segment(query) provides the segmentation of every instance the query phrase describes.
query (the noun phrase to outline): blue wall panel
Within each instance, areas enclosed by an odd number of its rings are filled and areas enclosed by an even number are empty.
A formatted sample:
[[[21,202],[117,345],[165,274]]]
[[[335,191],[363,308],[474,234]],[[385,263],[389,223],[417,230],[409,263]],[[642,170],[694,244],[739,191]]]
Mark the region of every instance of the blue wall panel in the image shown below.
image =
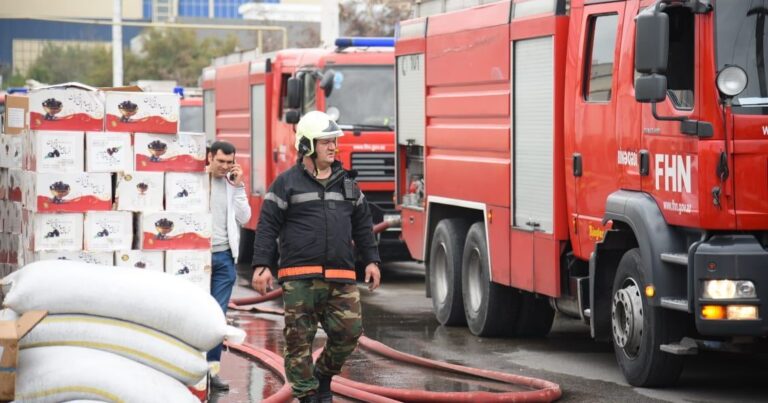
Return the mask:
[[[12,47],[13,39],[48,40],[107,41],[111,41],[111,26],[79,24],[59,22],[41,21],[25,19],[0,19],[0,64],[12,64]],[[132,38],[139,34],[142,28],[138,27],[123,27],[123,46],[128,46]]]

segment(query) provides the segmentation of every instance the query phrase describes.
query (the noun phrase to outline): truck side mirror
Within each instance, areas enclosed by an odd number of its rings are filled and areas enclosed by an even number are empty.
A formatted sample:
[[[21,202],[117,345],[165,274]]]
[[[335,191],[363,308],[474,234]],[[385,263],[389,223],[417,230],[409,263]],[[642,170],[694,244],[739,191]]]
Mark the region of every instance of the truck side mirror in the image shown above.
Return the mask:
[[[335,70],[327,70],[323,75],[320,82],[320,86],[324,92],[325,97],[329,97],[333,89],[333,86],[335,74]]]
[[[657,74],[650,74],[641,77],[637,77],[635,81],[635,97],[637,101],[642,103],[657,102],[661,102],[666,98],[667,86],[667,80],[665,76]]]
[[[300,113],[298,109],[289,109],[284,111],[284,118],[285,122],[291,124],[295,124],[299,122],[300,118]]]
[[[287,102],[286,109],[297,109],[301,107],[302,84],[302,80],[298,78],[292,77],[287,80]]]
[[[643,74],[665,73],[667,66],[667,62],[669,42],[669,18],[667,14],[659,11],[655,11],[650,14],[641,14],[636,17],[635,60],[635,70]]]

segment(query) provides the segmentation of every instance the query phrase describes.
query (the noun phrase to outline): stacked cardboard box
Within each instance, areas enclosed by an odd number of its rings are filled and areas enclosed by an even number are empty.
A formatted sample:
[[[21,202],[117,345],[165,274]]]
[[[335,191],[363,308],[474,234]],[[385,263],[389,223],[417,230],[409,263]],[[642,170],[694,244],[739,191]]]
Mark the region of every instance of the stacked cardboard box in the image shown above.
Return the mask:
[[[178,133],[179,99],[176,94],[127,91],[102,91],[78,84],[66,84],[32,91],[28,98],[27,122],[13,133],[0,136],[0,264],[0,268],[9,271],[35,260],[60,259],[133,267],[182,275],[207,290],[210,285],[210,266],[211,218],[209,210],[209,178],[205,171],[205,135],[197,133]]]
[[[6,101],[7,108],[0,131],[0,276],[6,275],[17,269],[23,262],[21,226],[22,206],[21,186],[22,182],[22,165],[23,135],[26,125],[26,97],[7,96]]]
[[[206,290],[210,288],[211,265],[211,255],[210,251],[212,227],[209,207],[210,189],[209,175],[205,171],[205,136],[201,134],[185,133],[172,134],[139,133],[135,134],[135,175],[143,176],[146,182],[152,179],[148,175],[164,172],[162,179],[162,197],[165,209],[160,211],[142,211],[139,218],[139,228],[140,248],[144,251],[165,251],[164,261],[166,273],[183,276]]]
[[[85,220],[95,214],[112,214],[112,174],[108,171],[93,171],[86,168],[86,131],[103,132],[104,108],[101,94],[95,89],[80,85],[61,85],[32,91],[29,96],[29,128],[22,132],[23,143],[21,157],[21,198],[23,209],[21,217],[23,260],[24,264],[39,260],[63,259],[112,265],[114,260],[114,251],[104,246],[120,242],[132,243],[133,237],[132,227],[109,231],[105,227],[112,224],[101,220]],[[91,248],[92,239],[98,239],[97,247]],[[124,133],[125,137],[130,141],[130,134]]]
[[[163,271],[171,275],[183,276],[207,291],[210,287],[211,265],[211,218],[209,210],[209,180],[205,170],[205,136],[200,133],[178,133],[179,99],[170,94],[156,94],[121,92],[106,93],[106,131],[130,131],[134,133],[132,163],[135,170],[121,174],[117,180],[116,199],[116,209],[138,213],[136,219],[137,249],[119,251],[116,255],[116,264]]]

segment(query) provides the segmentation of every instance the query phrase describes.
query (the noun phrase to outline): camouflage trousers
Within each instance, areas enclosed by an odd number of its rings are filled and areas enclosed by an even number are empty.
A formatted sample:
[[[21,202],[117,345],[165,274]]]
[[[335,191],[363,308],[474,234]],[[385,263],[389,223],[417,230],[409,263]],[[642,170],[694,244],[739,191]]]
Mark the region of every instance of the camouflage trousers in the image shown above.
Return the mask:
[[[356,284],[345,284],[314,279],[304,280],[286,281],[282,283],[285,320],[284,336],[285,340],[284,362],[287,379],[292,386],[293,396],[302,397],[317,389],[319,384],[313,373],[316,365],[319,372],[326,375],[334,375],[338,374],[349,355],[356,349],[358,339],[362,333],[362,317],[359,292]],[[328,337],[324,348],[316,363],[313,363],[312,347],[319,322]]]

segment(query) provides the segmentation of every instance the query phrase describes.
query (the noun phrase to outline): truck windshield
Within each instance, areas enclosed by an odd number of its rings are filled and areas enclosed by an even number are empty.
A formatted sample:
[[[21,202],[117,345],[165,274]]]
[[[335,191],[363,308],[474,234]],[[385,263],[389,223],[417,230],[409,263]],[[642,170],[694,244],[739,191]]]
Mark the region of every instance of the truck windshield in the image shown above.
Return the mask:
[[[394,72],[392,66],[333,66],[335,73],[333,90],[327,99],[326,108],[334,107],[339,110],[339,117],[337,121],[342,126],[353,126],[354,130],[364,131],[379,130],[392,130],[394,126]]]
[[[744,91],[734,99],[734,112],[745,114],[763,114],[768,106],[768,68],[766,64],[766,55],[768,51],[768,0],[733,0],[726,2],[718,2],[715,8],[717,44],[717,55],[718,71],[729,65],[736,65],[747,71],[748,83]]]
[[[196,132],[200,133],[204,132],[203,121],[203,106],[186,106],[182,105],[180,109],[180,131],[187,132]]]

